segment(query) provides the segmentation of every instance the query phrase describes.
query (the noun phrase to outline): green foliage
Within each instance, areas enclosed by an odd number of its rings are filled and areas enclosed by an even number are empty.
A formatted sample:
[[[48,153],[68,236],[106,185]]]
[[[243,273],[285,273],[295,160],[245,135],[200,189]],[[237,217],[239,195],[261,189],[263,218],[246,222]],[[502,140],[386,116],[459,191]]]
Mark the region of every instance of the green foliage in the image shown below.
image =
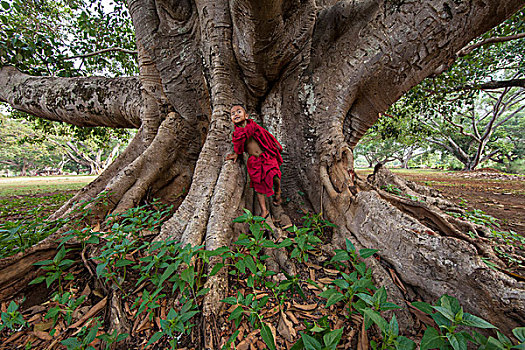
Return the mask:
[[[407,159],[407,151],[411,145],[425,152],[425,164],[433,167],[474,169],[480,161],[494,162],[507,171],[518,169],[513,165],[523,160],[525,149],[524,135],[523,88],[482,89],[481,85],[488,82],[524,78],[525,68],[521,39],[480,46],[467,55],[456,59],[442,74],[429,77],[407,93],[391,107],[365,135],[355,149],[356,159],[364,157],[370,163]],[[477,43],[490,37],[499,37],[522,33],[525,27],[525,12],[521,11],[470,44]],[[441,159],[432,158],[431,153],[442,153]],[[450,156],[455,157],[455,162]]]
[[[506,261],[510,264],[521,266],[525,266],[523,260],[514,255],[508,254],[502,247],[512,247],[513,249],[524,250],[525,248],[525,237],[511,230],[507,231],[501,231],[499,228],[500,226],[497,219],[478,209],[474,209],[472,210],[465,210],[461,213],[455,212],[447,212],[449,215],[487,227],[490,231],[490,235],[494,241],[494,250],[498,256]],[[490,268],[497,268],[494,264],[486,259],[482,259]],[[475,235],[471,234],[474,239]]]
[[[55,325],[61,316],[65,321],[68,326],[71,325],[72,321],[73,312],[85,301],[86,296],[82,296],[78,298],[74,298],[71,293],[67,292],[62,294],[59,292],[53,296],[52,301],[55,302],[55,306],[51,307],[46,314],[45,319],[53,319],[53,325]]]
[[[447,349],[462,350],[467,348],[469,342],[480,346],[484,349],[487,344],[487,340],[482,335],[475,331],[470,332],[464,327],[475,328],[488,329],[496,327],[484,320],[471,314],[464,312],[457,299],[447,295],[443,295],[434,306],[424,302],[413,302],[414,306],[431,317],[439,328],[433,328],[430,324],[423,336],[420,347],[421,350],[434,349]]]
[[[270,301],[283,311],[284,303],[296,294],[305,298],[302,285],[315,282],[284,273],[286,279],[272,280],[274,273],[266,270],[264,249],[288,249],[291,253],[298,245],[297,240],[288,239],[278,244],[265,237],[271,235],[271,229],[262,218],[254,216],[248,211],[235,221],[249,223],[249,233],[239,237],[232,248],[223,247],[207,252],[203,246],[182,245],[170,240],[149,242],[147,234],[156,230],[172,209],[155,201],[152,205],[135,208],[119,215],[112,215],[107,218],[107,225],[104,233],[87,228],[67,231],[54,259],[37,263],[47,273],[35,282],[46,281],[48,287],[58,281],[59,289],[53,296],[45,319],[54,321],[51,336],[56,332],[54,326],[59,321],[71,326],[73,313],[85,303],[85,296],[76,297],[70,292],[62,292],[61,283],[73,261],[66,258],[68,251],[64,244],[75,235],[84,245],[97,244],[100,254],[93,259],[99,263],[96,272],[108,289],[121,288],[124,294],[130,289],[141,290],[131,308],[136,309],[135,318],[145,314],[151,320],[158,316],[160,307],[164,300],[176,294],[180,305],[170,308],[166,316],[160,319],[160,326],[147,343],[177,349],[181,338],[191,333],[197,323],[202,298],[208,291],[203,281],[226,267],[234,277],[245,279],[249,288],[221,300],[232,307],[227,319],[238,327],[244,319],[254,328],[260,329],[261,338],[269,349],[276,349],[277,345],[269,324],[262,317]],[[338,276],[318,296],[324,300],[325,307],[344,304],[349,318],[356,313],[362,315],[366,330],[375,325],[382,335],[369,343],[373,349],[415,349],[416,344],[399,333],[399,326],[395,315],[386,320],[382,312],[400,308],[388,300],[385,288],[376,288],[372,281],[372,274],[364,260],[373,256],[378,251],[374,249],[357,250],[349,239],[344,249],[338,249],[326,265],[339,270]],[[464,312],[457,299],[444,295],[433,305],[415,301],[413,305],[431,317],[438,328],[428,325],[420,345],[421,349],[466,349],[469,342],[483,349],[524,349],[525,328],[518,328],[512,331],[521,344],[515,345],[499,331],[496,337],[487,338],[470,328],[496,328],[481,318]],[[336,349],[342,337],[343,329],[332,329],[326,316],[312,323],[305,322],[305,329],[291,349]],[[104,340],[107,349],[126,338],[128,334],[104,333],[102,321],[93,317],[73,336],[60,342],[68,349],[94,349],[95,339]],[[2,313],[0,329],[7,328],[13,331],[26,325],[16,304],[12,302],[6,312]],[[322,237],[334,226],[318,215],[306,215],[305,226],[316,237]],[[223,349],[230,349],[240,332],[235,329]],[[135,274],[136,282],[133,286],[126,275]],[[102,196],[93,200],[103,205],[106,199]],[[254,290],[267,290],[262,297]],[[86,202],[82,213],[89,215]]]
[[[81,173],[91,170],[86,158],[90,159],[101,167],[110,157],[115,147],[123,148],[130,138],[133,132],[123,129],[95,128],[80,128],[36,118],[24,113],[14,111],[10,117],[6,117],[0,114],[0,138],[4,146],[0,149],[0,170],[9,171],[18,175],[35,175],[40,173],[65,171]]]
[[[194,325],[188,322],[193,316],[200,312],[196,310],[196,306],[190,301],[183,305],[180,311],[178,312],[171,308],[165,320],[160,320],[161,327],[161,331],[154,334],[149,341],[147,345],[149,345],[157,341],[164,336],[170,337],[169,343],[172,349],[177,349],[177,340],[181,334],[189,334]]]
[[[325,316],[313,323],[305,322],[306,328],[305,332],[300,332],[301,338],[292,346],[291,350],[335,350],[337,345],[338,345],[343,333],[343,328],[339,329],[331,330],[327,317]]]
[[[65,259],[66,255],[70,250],[68,248],[67,251],[63,245],[61,247],[55,256],[52,260],[44,260],[33,264],[40,267],[46,272],[46,274],[38,277],[31,281],[30,284],[37,284],[45,281],[48,289],[52,283],[56,281],[58,282],[59,293],[63,292],[62,288],[62,284],[63,280],[71,280],[75,277],[70,273],[67,273],[65,277],[62,276],[65,271],[72,265],[74,264],[74,261],[70,259]]]
[[[86,54],[113,47],[135,50],[135,40],[132,24],[124,1],[115,1],[112,6],[104,9],[101,2],[89,2],[82,0],[60,1],[39,1],[3,0],[0,9],[0,65],[12,65],[33,75],[74,76],[105,72],[114,75],[126,74],[131,75],[137,71],[137,64],[134,56],[122,52],[116,51],[84,58],[70,59],[70,57]]]
[[[18,331],[22,329],[27,324],[19,310],[19,305],[12,301],[11,301],[6,311],[7,312],[1,312],[0,317],[1,322],[0,323],[0,330],[1,332],[5,327],[12,331]]]

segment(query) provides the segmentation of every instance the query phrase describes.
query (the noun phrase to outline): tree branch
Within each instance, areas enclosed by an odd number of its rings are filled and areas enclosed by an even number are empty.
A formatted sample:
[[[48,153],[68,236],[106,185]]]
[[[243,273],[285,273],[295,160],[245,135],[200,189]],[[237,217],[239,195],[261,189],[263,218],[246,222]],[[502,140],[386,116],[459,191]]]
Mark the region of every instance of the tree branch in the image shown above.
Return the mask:
[[[465,56],[469,54],[474,50],[482,46],[489,45],[496,43],[505,42],[520,39],[525,37],[525,33],[521,33],[517,34],[503,37],[493,37],[489,38],[477,43],[468,46],[460,50],[457,54],[458,57],[462,57]]]
[[[138,79],[133,77],[123,78],[88,77],[65,78],[49,77],[36,77],[25,74],[13,67],[5,66],[0,69],[0,97],[0,101],[8,103],[14,108],[47,120],[64,122],[73,125],[85,127],[103,126],[118,128],[138,128],[142,122],[140,118],[143,102]]]
[[[130,54],[136,55],[138,51],[134,50],[130,50],[118,47],[110,47],[112,48],[108,48],[100,50],[85,54],[72,56],[68,57],[62,58],[62,60],[70,60],[78,58],[85,58],[94,56],[102,54],[108,52],[113,52],[115,51]]]

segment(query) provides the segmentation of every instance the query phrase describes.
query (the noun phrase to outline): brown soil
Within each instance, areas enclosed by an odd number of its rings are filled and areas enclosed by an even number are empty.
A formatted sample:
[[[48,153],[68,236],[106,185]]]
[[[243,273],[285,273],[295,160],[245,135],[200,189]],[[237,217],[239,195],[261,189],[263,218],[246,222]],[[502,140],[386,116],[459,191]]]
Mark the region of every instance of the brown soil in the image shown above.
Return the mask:
[[[491,216],[497,218],[502,230],[511,230],[525,236],[525,176],[509,175],[489,169],[480,169],[479,171],[469,172],[435,172],[429,173],[419,172],[399,173],[397,174],[416,182],[439,190],[445,198],[458,204],[462,202],[467,205],[468,210],[479,209]]]

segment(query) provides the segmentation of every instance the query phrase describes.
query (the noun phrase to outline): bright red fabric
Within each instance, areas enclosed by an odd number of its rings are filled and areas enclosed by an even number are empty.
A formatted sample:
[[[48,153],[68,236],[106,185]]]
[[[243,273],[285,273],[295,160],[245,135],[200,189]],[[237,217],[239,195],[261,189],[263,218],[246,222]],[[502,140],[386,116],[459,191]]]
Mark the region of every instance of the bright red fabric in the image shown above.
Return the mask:
[[[253,121],[248,119],[245,127],[240,127],[236,126],[232,138],[235,153],[242,154],[245,150],[246,141],[251,137],[261,146],[263,153],[260,157],[250,156],[247,163],[248,173],[251,181],[251,185],[257,193],[261,193],[271,197],[274,193],[273,188],[273,179],[276,175],[281,179],[281,173],[279,166],[284,162],[281,155],[282,147],[273,135]]]

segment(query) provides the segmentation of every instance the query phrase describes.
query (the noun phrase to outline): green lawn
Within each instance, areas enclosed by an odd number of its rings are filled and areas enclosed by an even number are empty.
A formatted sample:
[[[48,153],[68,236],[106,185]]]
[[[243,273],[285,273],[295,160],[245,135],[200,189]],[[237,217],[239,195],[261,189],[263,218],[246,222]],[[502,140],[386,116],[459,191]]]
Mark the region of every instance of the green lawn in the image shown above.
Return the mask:
[[[96,178],[95,176],[52,176],[50,177],[20,177],[0,178],[0,198],[5,197],[31,195],[64,191],[78,190],[85,186]]]
[[[0,178],[0,224],[9,221],[31,220],[37,217],[44,218],[58,208],[74,195],[75,191],[79,190],[93,180],[94,176],[55,176],[51,177],[24,177]]]

